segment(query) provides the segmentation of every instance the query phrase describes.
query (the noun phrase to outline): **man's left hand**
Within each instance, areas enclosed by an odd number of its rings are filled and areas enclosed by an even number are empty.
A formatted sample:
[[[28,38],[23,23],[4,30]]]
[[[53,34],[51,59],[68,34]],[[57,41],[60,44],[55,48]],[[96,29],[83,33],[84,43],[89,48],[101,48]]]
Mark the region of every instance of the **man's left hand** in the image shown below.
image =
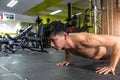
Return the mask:
[[[106,66],[104,67],[100,67],[96,68],[96,73],[100,74],[104,74],[105,75],[109,73],[113,73],[111,74],[115,75],[115,69],[112,67]]]

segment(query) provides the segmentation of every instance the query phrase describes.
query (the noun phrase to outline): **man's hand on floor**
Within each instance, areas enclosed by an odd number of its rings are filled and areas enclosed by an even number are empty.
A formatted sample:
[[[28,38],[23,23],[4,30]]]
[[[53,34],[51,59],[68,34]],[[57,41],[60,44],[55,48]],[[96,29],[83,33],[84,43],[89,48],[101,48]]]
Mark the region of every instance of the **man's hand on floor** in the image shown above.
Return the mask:
[[[100,67],[96,68],[96,73],[100,74],[104,74],[105,75],[109,73],[113,73],[111,74],[115,75],[115,69],[114,68],[109,66],[104,66],[106,67]]]

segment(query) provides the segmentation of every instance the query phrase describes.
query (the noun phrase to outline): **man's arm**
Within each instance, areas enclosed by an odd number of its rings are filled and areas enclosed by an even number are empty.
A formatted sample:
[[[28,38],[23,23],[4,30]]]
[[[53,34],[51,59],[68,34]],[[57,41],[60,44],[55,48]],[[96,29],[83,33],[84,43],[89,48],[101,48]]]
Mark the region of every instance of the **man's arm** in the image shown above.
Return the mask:
[[[67,67],[70,63],[70,52],[67,50],[65,50],[65,61],[55,64],[58,66],[61,66],[66,65]]]
[[[71,62],[70,61],[70,52],[67,50],[65,50],[65,61]]]
[[[102,67],[98,67],[96,72],[99,74],[104,74],[107,75],[105,74],[112,73],[114,76],[115,74],[115,69],[118,62],[120,58],[120,43],[119,45],[117,44],[112,47],[112,52],[110,62],[108,66]]]
[[[96,35],[92,36],[94,35],[90,36],[89,34],[90,38],[89,36],[84,43],[87,43],[85,44],[91,47],[103,46],[107,46],[112,47],[112,52],[110,62],[108,66],[100,67],[98,67],[96,72],[100,74],[105,74],[105,75],[109,73],[113,73],[111,74],[115,75],[115,71],[114,73],[117,64],[119,60],[120,56],[120,38],[118,37],[113,36],[103,35],[99,36],[101,35],[97,36],[99,35]]]

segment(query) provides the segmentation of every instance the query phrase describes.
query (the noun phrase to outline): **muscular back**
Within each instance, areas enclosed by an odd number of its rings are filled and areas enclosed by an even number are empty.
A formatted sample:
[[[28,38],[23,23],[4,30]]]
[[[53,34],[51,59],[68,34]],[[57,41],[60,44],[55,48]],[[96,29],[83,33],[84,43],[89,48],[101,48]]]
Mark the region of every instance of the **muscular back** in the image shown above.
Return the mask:
[[[74,33],[69,35],[71,37],[72,40],[74,45],[74,48],[69,49],[69,52],[75,55],[82,56],[82,57],[94,58],[94,59],[98,59],[101,58],[106,53],[106,48],[105,47],[102,47],[102,46],[100,47],[101,46],[95,45],[96,41],[94,42],[91,40],[92,38],[91,38],[92,36],[94,37],[94,35],[93,34],[90,35],[88,33]],[[92,43],[90,43],[91,41]],[[93,44],[92,46],[91,44]],[[94,44],[95,46],[93,46]]]

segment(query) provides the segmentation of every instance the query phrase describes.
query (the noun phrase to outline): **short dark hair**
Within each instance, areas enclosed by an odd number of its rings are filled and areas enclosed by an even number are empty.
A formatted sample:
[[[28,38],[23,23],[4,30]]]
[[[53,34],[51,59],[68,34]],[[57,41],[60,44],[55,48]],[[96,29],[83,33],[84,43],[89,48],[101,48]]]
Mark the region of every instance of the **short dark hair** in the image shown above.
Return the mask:
[[[50,23],[47,27],[47,29],[45,33],[46,37],[50,36],[51,33],[56,34],[54,35],[59,34],[62,32],[66,32],[67,34],[66,25],[60,21],[54,21]]]

